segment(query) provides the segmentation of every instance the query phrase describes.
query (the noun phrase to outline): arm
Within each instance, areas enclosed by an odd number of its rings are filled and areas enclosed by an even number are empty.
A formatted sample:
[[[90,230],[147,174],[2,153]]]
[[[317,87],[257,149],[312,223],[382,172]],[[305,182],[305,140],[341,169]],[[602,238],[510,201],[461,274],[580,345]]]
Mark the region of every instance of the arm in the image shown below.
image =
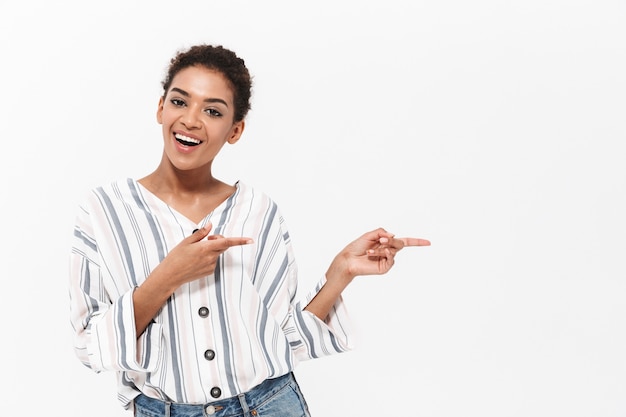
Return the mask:
[[[136,289],[133,294],[136,332],[138,338],[143,333],[151,321],[175,290],[184,284],[204,276],[212,274],[215,269],[218,257],[231,246],[243,245],[252,243],[252,239],[241,237],[226,238],[215,235],[208,236],[212,226],[210,224],[197,231],[177,245],[150,274],[141,286]]]
[[[132,290],[131,282],[119,282],[120,293],[110,293],[105,285],[106,279],[101,270],[102,260],[87,211],[81,210],[75,229],[69,268],[70,321],[74,331],[74,347],[76,355],[84,365],[97,372],[108,370],[138,370],[155,369],[161,359],[158,347],[161,339],[160,331],[146,332],[147,327],[171,294],[184,282],[205,273],[209,274],[214,270],[217,257],[229,247],[251,242],[246,238],[224,238],[220,236],[207,236],[209,230],[202,230],[180,242],[160,264],[156,266],[143,284]],[[140,345],[150,343],[153,347],[152,354],[146,355]]]
[[[407,246],[429,246],[430,242],[424,239],[412,238],[396,238],[392,234],[381,228],[366,233],[346,246],[334,259],[326,273],[326,282],[317,294],[304,309],[314,314],[321,320],[325,320],[332,307],[336,302],[345,288],[349,285],[356,276],[363,275],[381,275],[387,273],[394,264],[396,253]]]

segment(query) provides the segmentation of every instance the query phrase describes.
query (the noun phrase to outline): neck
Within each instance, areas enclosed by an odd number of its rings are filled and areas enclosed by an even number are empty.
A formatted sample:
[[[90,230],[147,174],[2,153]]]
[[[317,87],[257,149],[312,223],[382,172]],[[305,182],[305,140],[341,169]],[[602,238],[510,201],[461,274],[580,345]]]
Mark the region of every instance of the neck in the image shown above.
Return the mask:
[[[167,161],[162,160],[157,169],[139,181],[143,185],[155,191],[170,193],[186,194],[191,193],[202,193],[213,190],[223,185],[221,181],[212,176],[211,164],[190,170],[180,170]]]

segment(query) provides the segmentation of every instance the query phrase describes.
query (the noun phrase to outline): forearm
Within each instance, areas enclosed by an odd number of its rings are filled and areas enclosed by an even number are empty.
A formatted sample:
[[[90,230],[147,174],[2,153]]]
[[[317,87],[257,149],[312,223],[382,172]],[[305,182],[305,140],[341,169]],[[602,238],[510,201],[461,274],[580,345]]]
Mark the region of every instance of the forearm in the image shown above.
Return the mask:
[[[161,268],[157,267],[139,287],[134,290],[133,299],[135,318],[136,336],[139,337],[144,331],[177,287],[172,284],[172,280],[168,278],[167,273]]]
[[[322,320],[325,321],[336,302],[338,301],[342,293],[352,280],[354,277],[349,275],[340,268],[336,266],[336,262],[333,262],[326,274],[326,281],[320,290],[304,309],[312,313]]]

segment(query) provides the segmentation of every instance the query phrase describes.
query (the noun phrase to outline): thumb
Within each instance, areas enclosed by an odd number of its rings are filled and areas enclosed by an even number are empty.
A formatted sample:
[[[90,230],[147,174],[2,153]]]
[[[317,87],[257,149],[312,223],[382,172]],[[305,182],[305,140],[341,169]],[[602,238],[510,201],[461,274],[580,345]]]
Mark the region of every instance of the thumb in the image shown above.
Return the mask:
[[[197,242],[203,239],[208,235],[212,228],[212,224],[209,222],[204,227],[197,229],[194,230],[189,238],[192,242]]]

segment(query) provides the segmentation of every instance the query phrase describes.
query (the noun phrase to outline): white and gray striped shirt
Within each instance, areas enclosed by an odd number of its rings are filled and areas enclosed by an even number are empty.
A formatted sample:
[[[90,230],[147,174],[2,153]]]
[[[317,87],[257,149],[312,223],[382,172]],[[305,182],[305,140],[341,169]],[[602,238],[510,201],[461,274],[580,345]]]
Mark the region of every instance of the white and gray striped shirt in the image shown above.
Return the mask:
[[[80,360],[94,371],[118,371],[118,397],[124,408],[132,407],[132,399],[141,392],[153,397],[176,402],[206,403],[243,393],[264,380],[287,374],[300,361],[350,350],[347,328],[347,317],[342,300],[337,302],[327,320],[323,322],[304,308],[322,286],[326,277],[300,302],[296,302],[297,271],[289,235],[277,206],[270,198],[248,186],[237,183],[235,193],[197,224],[177,212],[133,179],[125,179],[90,191],[78,210],[70,259],[70,289],[71,323],[75,331],[75,351]],[[254,244],[232,247],[222,254],[213,275],[183,285],[177,289],[142,335],[137,339],[134,323],[132,293],[176,244],[209,221],[213,224],[212,233],[228,236],[246,236],[254,239]]]

